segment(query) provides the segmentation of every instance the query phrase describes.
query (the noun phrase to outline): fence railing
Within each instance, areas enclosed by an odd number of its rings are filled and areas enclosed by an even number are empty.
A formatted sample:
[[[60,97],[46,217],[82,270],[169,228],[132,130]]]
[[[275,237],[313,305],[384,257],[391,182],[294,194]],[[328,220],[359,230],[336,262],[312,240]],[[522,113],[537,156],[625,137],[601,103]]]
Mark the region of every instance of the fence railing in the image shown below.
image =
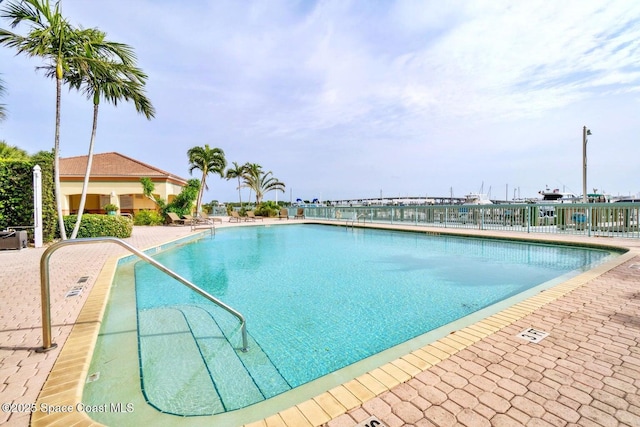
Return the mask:
[[[640,203],[573,203],[557,204],[528,204],[404,206],[305,207],[305,217],[312,219],[342,221],[349,224],[366,223],[405,224],[434,227],[489,230],[501,230],[543,233],[554,233],[635,238],[640,238],[638,223],[640,211]]]

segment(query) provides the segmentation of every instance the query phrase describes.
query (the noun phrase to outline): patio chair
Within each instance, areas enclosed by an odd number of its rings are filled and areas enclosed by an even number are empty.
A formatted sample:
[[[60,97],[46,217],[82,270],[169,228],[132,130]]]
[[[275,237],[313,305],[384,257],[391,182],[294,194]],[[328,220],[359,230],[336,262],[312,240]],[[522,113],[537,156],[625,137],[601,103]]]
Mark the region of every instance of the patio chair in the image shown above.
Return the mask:
[[[229,218],[229,222],[241,222],[243,219],[239,214],[237,211],[231,211],[231,214]]]
[[[278,216],[279,220],[280,219],[286,218],[287,220],[289,219],[289,215],[288,210],[287,208],[282,208],[279,213]]]
[[[188,223],[190,224],[194,224],[196,221],[196,217],[195,219],[192,215],[186,214],[188,215],[183,215],[183,219],[186,225]]]
[[[246,213],[247,217],[246,221],[250,220],[255,222],[255,221],[259,219],[259,220],[263,221],[264,218],[261,216],[256,216],[253,211],[247,211]]]
[[[170,212],[168,213],[167,214],[167,224],[170,225],[186,225],[185,220],[180,218],[176,213]]]
[[[209,216],[207,213],[202,212],[196,220],[203,221],[204,223],[208,223],[215,224],[213,223],[218,222],[222,223],[222,219],[221,218]]]
[[[299,208],[298,207],[297,212],[294,218],[295,219],[305,219],[304,208]]]

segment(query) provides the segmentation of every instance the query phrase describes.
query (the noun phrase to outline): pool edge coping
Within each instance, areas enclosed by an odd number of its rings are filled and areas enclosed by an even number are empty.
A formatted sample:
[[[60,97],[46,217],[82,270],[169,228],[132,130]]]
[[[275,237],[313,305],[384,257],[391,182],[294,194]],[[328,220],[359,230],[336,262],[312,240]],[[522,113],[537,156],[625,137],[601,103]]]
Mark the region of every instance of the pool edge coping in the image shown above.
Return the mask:
[[[566,241],[560,236],[553,239],[539,238],[535,235],[518,237],[504,236],[484,230],[478,233],[463,232],[398,225],[390,227],[378,224],[366,225],[361,224],[354,227],[419,232],[430,234],[571,245],[613,250],[621,252],[618,256],[580,274],[468,326],[453,332],[448,335],[316,396],[265,418],[244,425],[248,427],[264,427],[268,425],[301,426],[318,426],[326,423],[412,378],[449,357],[510,325],[640,254],[640,250],[630,247],[593,242]],[[70,407],[72,411],[47,414],[37,411],[32,414],[30,425],[35,427],[61,423],[65,425],[104,425],[88,416],[86,412],[76,411],[77,405],[82,403],[82,395],[108,300],[114,275],[119,262],[130,254],[110,257],[103,265],[91,291],[37,398],[36,407]],[[207,231],[202,231],[144,249],[145,252],[203,238]],[[334,222],[308,220],[303,223],[338,225]]]

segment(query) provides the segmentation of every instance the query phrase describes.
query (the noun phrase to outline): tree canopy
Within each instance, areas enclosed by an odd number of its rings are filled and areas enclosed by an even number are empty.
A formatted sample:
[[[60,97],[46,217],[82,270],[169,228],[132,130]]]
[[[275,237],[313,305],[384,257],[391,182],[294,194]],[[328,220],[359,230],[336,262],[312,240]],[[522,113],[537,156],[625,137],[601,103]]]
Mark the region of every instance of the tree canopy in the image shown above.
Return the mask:
[[[202,172],[196,204],[196,212],[200,212],[201,208],[202,198],[204,190],[208,188],[206,180],[208,175],[212,173],[218,174],[220,177],[224,177],[224,171],[226,167],[226,161],[224,151],[219,148],[210,148],[208,144],[203,147],[198,146],[190,148],[187,153],[190,165],[188,173],[192,174],[194,170],[198,169]]]
[[[285,192],[285,184],[274,177],[272,171],[263,172],[261,165],[249,163],[245,165],[245,172],[243,176],[244,186],[249,188],[255,192],[256,198],[256,204],[260,204],[265,194],[271,191],[278,191]]]

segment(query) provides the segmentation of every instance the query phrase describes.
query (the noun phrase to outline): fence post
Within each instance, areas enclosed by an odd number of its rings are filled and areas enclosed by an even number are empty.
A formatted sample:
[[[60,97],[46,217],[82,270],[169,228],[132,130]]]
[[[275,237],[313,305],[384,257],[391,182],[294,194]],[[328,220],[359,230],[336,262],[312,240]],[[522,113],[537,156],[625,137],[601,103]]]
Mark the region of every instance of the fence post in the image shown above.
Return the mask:
[[[34,214],[34,246],[38,248],[43,246],[43,236],[42,213],[42,177],[40,165],[35,165],[33,169],[33,192]]]

